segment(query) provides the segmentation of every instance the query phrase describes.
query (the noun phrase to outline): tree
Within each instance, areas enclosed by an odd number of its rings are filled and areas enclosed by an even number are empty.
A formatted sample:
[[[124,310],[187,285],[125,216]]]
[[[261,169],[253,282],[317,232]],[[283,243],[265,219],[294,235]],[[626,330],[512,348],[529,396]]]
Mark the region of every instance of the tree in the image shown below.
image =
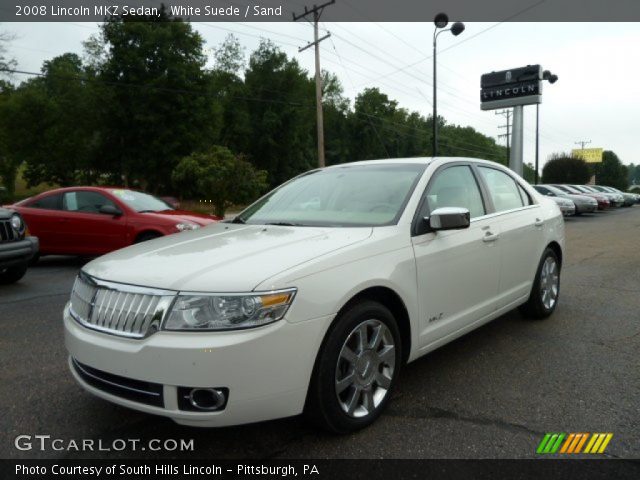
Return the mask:
[[[629,186],[634,185],[640,185],[640,164],[636,165],[632,164],[628,165],[627,168],[628,173],[627,182]]]
[[[569,154],[562,153],[560,154],[553,154],[544,166],[542,172],[542,179],[544,183],[577,184],[587,184],[591,177],[591,172],[588,164],[582,158],[573,157]]]
[[[273,187],[304,171],[312,168],[317,165],[317,160],[315,144],[314,85],[306,71],[301,68],[295,59],[288,59],[287,55],[267,40],[263,40],[257,50],[251,54],[248,68],[245,73],[245,92],[248,111],[251,121],[251,132],[249,138],[245,139],[246,148],[241,151],[248,155],[248,160],[258,168],[267,171],[269,184]]]
[[[182,159],[175,168],[172,177],[175,186],[188,197],[211,199],[214,205],[216,215],[223,216],[228,207],[235,204],[245,204],[251,202],[267,188],[267,171],[257,170],[248,162],[241,157],[234,154],[225,147],[214,146],[204,152],[193,154]]]
[[[616,154],[612,151],[604,150],[602,158],[602,162],[594,165],[594,171],[596,178],[596,183],[600,185],[611,186],[626,192],[629,185],[627,181],[627,169],[622,163]]]
[[[171,173],[180,159],[194,151],[215,143],[220,124],[219,107],[204,70],[203,40],[187,21],[170,18],[163,6],[158,17],[133,16],[111,17],[102,26],[102,38],[105,53],[103,61],[95,61],[99,80],[104,85],[103,98],[99,111],[101,127],[100,143],[97,160],[109,171],[122,178],[125,184],[137,184],[157,193],[170,185]],[[101,58],[101,49],[92,44],[93,58]]]
[[[0,78],[4,77],[8,77],[11,73],[6,70],[14,69],[16,65],[16,60],[11,58],[7,58],[7,50],[6,45],[15,38],[12,34],[5,32],[0,32]]]
[[[12,107],[9,114],[10,124],[7,128],[11,151],[26,163],[24,175],[29,186],[45,182],[68,186],[80,183],[91,183],[96,179],[91,170],[96,139],[95,135],[96,125],[89,82],[79,57],[75,54],[67,53],[44,63],[42,70],[43,76],[24,83],[19,87],[13,96]]]
[[[231,74],[236,75],[243,69],[245,62],[244,58],[245,54],[245,50],[240,43],[236,36],[229,34],[221,45],[214,49],[215,69],[219,71]]]

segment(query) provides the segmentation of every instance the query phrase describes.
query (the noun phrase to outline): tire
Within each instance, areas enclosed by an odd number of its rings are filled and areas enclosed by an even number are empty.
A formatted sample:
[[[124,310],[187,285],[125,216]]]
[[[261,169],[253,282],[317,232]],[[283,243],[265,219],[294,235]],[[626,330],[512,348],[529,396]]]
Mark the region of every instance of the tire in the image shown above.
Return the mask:
[[[162,236],[160,233],[154,232],[142,232],[136,239],[134,243],[140,243],[158,238]]]
[[[520,312],[527,318],[540,320],[549,317],[554,311],[558,302],[560,291],[560,280],[561,266],[557,256],[553,249],[547,247],[540,260],[536,275],[528,301],[519,308]]]
[[[11,284],[16,282],[20,280],[25,274],[27,270],[27,264],[25,264],[9,267],[4,270],[0,269],[0,284]]]
[[[361,429],[373,423],[380,415],[387,405],[399,374],[402,361],[402,349],[400,332],[393,314],[384,306],[374,301],[367,300],[355,304],[345,312],[339,316],[327,335],[318,355],[310,384],[305,407],[305,415],[317,426],[335,433],[347,433]],[[363,335],[365,339],[363,350],[359,343]]]

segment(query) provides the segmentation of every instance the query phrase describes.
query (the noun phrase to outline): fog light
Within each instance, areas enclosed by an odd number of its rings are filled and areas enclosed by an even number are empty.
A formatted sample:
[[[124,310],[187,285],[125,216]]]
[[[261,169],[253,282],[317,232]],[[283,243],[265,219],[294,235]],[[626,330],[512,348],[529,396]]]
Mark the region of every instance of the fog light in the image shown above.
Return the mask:
[[[228,397],[228,388],[203,388],[179,387],[178,392],[179,407],[181,410],[198,411],[206,411],[210,412],[222,410],[226,405]]]

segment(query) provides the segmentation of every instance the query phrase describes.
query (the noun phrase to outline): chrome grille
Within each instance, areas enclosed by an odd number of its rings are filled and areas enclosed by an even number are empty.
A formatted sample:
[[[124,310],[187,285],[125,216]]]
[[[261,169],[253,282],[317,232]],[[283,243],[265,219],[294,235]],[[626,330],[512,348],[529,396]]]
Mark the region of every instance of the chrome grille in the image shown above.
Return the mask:
[[[8,242],[12,241],[17,240],[17,235],[14,231],[11,225],[10,220],[0,220],[0,242]]]
[[[177,292],[165,290],[152,289],[98,280],[81,273],[76,279],[71,295],[70,312],[74,319],[86,327],[117,335],[135,338],[143,338],[157,331]]]

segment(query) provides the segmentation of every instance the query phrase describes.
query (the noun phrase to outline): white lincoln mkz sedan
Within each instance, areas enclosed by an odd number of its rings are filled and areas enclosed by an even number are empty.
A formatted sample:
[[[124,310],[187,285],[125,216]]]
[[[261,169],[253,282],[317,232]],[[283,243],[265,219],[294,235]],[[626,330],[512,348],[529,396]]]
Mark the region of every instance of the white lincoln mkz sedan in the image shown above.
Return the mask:
[[[357,162],[310,171],[288,182],[258,200],[231,221],[138,244],[99,258],[82,267],[64,312],[65,334],[71,372],[80,385],[96,396],[127,407],[171,418],[182,425],[221,426],[261,421],[305,413],[322,427],[342,433],[371,424],[385,408],[403,365],[518,306],[526,317],[547,318],[557,306],[564,245],[564,222],[557,205],[539,194],[517,175],[496,163],[466,158],[421,158]]]

